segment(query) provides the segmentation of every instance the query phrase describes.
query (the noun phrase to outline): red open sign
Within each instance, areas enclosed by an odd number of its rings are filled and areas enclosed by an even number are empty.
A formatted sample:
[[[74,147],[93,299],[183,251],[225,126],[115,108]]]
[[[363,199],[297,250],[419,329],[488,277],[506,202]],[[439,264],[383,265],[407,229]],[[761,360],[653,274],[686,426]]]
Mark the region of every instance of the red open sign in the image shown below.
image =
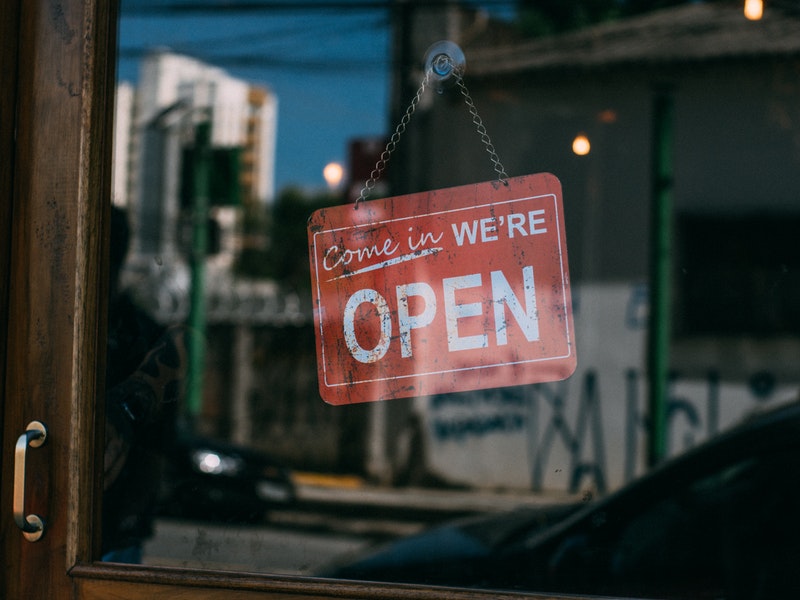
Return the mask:
[[[320,394],[327,403],[342,404],[559,380],[573,374],[576,361],[565,233],[560,181],[548,173],[508,179],[508,186],[496,181],[318,210],[309,219],[310,260],[317,344]]]

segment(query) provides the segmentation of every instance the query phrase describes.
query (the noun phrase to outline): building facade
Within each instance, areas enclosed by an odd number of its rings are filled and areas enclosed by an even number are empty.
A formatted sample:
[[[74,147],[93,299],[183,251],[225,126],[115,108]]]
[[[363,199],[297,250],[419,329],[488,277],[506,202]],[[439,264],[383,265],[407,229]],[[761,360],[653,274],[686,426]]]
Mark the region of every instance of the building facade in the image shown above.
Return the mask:
[[[222,297],[231,287],[232,267],[242,244],[242,217],[246,209],[264,213],[274,196],[274,171],[278,100],[270,90],[232,76],[225,71],[192,58],[164,51],[154,51],[142,60],[137,86],[122,82],[118,87],[116,118],[114,191],[116,203],[127,209],[133,232],[127,277],[162,321],[181,320],[188,311],[188,274],[187,257],[191,243],[191,161],[197,125],[206,121],[210,126],[209,146],[212,154],[209,217],[212,221],[216,246],[206,262],[215,277],[210,278],[212,288],[224,278],[225,283],[208,292]],[[230,307],[229,298],[220,297],[216,305]]]
[[[452,32],[453,16],[439,15],[439,30],[430,22],[434,14],[419,10],[414,28],[435,34],[410,49],[420,61],[429,42],[448,38],[460,44],[466,57],[465,84],[508,176],[550,171],[563,185],[578,360],[578,372],[565,382],[416,400],[412,403],[382,408],[397,422],[415,423],[413,431],[388,436],[386,455],[395,460],[406,439],[423,439],[426,450],[416,467],[456,483],[501,486],[525,484],[535,489],[609,490],[646,469],[651,311],[656,293],[667,294],[669,330],[666,445],[669,455],[682,451],[763,407],[797,397],[800,350],[800,253],[791,241],[800,223],[800,76],[800,18],[776,7],[759,22],[747,21],[736,3],[694,3],[541,39],[524,40],[475,35],[475,27]],[[493,180],[498,177],[458,87],[441,94],[428,90],[421,98],[397,151],[393,174],[394,192],[409,193]],[[668,228],[669,283],[657,293],[652,286],[655,243],[662,226]],[[654,189],[665,186],[670,202],[667,222],[657,225]],[[669,178],[662,180],[654,162],[657,145],[666,139]],[[589,140],[592,149],[585,156],[574,153],[571,142],[580,134]],[[404,88],[413,92],[424,74],[417,68]],[[529,460],[509,462],[502,457],[522,455]],[[658,132],[658,114],[669,130]]]

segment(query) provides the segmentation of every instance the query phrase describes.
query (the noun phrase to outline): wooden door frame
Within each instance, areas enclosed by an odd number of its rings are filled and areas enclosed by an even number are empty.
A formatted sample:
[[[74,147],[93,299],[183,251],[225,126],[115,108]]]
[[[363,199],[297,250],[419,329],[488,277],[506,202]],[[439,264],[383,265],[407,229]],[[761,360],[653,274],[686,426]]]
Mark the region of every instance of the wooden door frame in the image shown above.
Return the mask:
[[[13,173],[15,141],[15,123],[17,88],[17,61],[19,7],[17,2],[10,1],[0,5],[0,358],[0,442],[3,451],[2,473],[8,473],[4,454],[11,443],[4,431],[4,408],[6,404],[5,383],[6,379],[7,333],[9,317],[8,306],[10,283],[9,273],[11,240]],[[0,542],[4,541],[12,525],[10,516],[11,500],[8,490],[11,478],[4,476],[0,480],[0,514],[3,518],[0,522]],[[0,597],[6,589],[10,568],[0,570]],[[13,556],[9,545],[1,544],[0,551],[4,557]]]
[[[14,147],[17,81],[17,60],[19,7],[17,2],[6,2],[0,12],[0,275],[0,342],[0,356],[6,356],[5,346],[8,318],[9,265],[11,236]],[[5,359],[0,364],[0,407],[4,405]],[[0,443],[3,443],[3,415],[0,409]]]
[[[108,3],[101,0],[68,0],[61,2],[14,0],[4,3],[3,30],[3,121],[0,154],[3,160],[0,224],[7,244],[0,253],[3,287],[0,302],[4,317],[3,414],[3,473],[13,473],[13,445],[31,420],[43,419],[48,427],[48,442],[38,451],[29,453],[25,512],[36,512],[46,519],[45,535],[39,542],[26,542],[9,515],[12,504],[11,477],[0,491],[4,518],[0,527],[5,570],[4,591],[9,598],[72,598],[71,566],[90,561],[98,521],[93,499],[100,497],[94,475],[102,414],[95,410],[98,376],[104,353],[98,351],[105,320],[100,318],[107,283],[101,267],[105,248],[110,165],[114,75],[117,16]],[[53,492],[68,489],[67,497]]]

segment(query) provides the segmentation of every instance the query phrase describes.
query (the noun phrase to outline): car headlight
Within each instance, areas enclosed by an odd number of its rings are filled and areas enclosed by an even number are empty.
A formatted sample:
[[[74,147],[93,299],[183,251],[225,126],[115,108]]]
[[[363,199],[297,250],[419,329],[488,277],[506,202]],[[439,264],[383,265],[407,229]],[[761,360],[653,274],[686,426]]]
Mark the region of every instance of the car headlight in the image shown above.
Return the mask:
[[[196,450],[192,452],[191,457],[193,467],[200,472],[209,474],[231,476],[239,474],[244,469],[244,461],[237,457],[227,455],[209,450]]]

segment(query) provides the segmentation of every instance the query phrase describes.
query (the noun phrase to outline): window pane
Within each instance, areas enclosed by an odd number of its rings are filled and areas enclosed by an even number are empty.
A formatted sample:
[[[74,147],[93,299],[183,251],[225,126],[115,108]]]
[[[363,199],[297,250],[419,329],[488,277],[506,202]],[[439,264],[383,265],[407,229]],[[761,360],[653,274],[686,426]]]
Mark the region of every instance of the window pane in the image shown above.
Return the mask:
[[[686,2],[664,3],[571,2],[379,3],[157,3],[122,0],[113,202],[130,235],[113,234],[122,265],[110,315],[105,536],[110,561],[464,587],[651,597],[735,597],[737,582],[754,591],[771,572],[778,592],[794,591],[795,577],[743,559],[752,531],[734,535],[725,523],[745,521],[751,506],[730,498],[780,497],[783,490],[753,467],[776,455],[795,462],[800,261],[794,234],[800,224],[800,19],[791,8],[769,7],[760,21],[749,22],[738,4]],[[516,356],[541,341],[545,324],[573,317],[577,370],[565,380],[548,373],[531,385],[514,375],[482,384],[474,365],[462,370],[467,390],[360,403],[326,404],[320,395],[319,322],[325,310],[309,266],[309,217],[393,200],[388,210],[410,220],[407,195],[481,183],[498,193],[537,173],[553,173],[563,194],[567,303],[557,312],[543,278],[539,213],[499,215],[494,191],[478,199],[495,212],[403,236],[425,256],[432,241],[472,259],[383,290],[398,259],[391,240],[339,248],[338,261],[377,273],[354,300],[352,324],[339,327],[341,362],[357,359],[376,380],[401,389],[403,377],[388,376],[381,345],[398,347],[410,370],[422,369],[424,353],[443,364],[484,346]],[[465,55],[466,69],[448,81],[425,71],[428,47],[444,39],[455,42]],[[527,295],[500,269],[499,234],[512,235]],[[433,305],[449,310],[448,343],[432,339]],[[777,498],[773,514],[793,532],[794,521]],[[429,197],[442,214],[454,211],[442,192]],[[782,407],[783,412],[759,419],[752,414]],[[378,323],[369,335],[355,321]]]

